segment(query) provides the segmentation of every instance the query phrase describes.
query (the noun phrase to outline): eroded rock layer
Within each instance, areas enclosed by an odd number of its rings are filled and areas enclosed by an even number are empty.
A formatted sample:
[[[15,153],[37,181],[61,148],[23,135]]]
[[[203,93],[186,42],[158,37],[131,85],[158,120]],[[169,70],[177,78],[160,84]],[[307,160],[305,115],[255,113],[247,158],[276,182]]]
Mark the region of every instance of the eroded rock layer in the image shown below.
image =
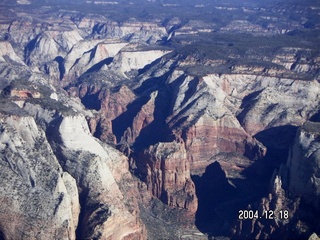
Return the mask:
[[[316,238],[320,233],[319,218],[319,176],[320,56],[318,47],[319,37],[319,3],[251,3],[198,2],[180,9],[181,0],[169,4],[161,1],[112,2],[90,1],[50,2],[5,0],[0,7],[0,239],[212,239],[216,237],[241,238]],[[250,219],[239,219],[240,209],[255,213]]]

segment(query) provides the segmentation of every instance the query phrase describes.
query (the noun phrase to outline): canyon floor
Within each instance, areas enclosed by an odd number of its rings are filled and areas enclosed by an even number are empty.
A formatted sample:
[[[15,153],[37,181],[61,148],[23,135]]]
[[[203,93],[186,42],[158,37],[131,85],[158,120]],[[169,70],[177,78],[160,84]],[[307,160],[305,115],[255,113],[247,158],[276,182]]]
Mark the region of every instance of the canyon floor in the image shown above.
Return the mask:
[[[67,1],[57,0],[2,0],[0,7],[0,239],[124,239],[171,239],[319,239],[320,231],[320,3],[313,1],[287,0],[248,1],[170,0]]]

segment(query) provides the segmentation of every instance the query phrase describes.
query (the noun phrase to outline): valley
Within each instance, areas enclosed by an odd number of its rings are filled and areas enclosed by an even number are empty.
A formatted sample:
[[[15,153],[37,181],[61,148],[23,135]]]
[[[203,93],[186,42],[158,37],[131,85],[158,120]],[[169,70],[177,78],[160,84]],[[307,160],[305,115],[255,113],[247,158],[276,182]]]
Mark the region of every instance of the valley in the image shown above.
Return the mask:
[[[20,1],[6,0],[0,3],[0,196],[0,239],[223,239],[318,239],[320,235],[320,47],[320,5],[315,1],[281,0],[255,1],[143,1],[66,1],[36,0]],[[254,211],[259,215],[240,219],[239,211]],[[287,217],[275,217],[285,212]]]

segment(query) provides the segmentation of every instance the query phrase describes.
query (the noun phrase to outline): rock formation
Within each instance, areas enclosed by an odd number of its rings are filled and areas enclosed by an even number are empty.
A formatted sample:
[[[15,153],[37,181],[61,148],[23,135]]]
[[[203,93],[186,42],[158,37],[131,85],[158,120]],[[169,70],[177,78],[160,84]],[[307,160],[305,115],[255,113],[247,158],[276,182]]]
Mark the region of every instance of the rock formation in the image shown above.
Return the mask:
[[[124,159],[120,160],[111,160],[114,158],[125,158],[111,148],[106,149],[96,140],[92,137],[84,117],[78,116],[66,116],[60,120],[48,130],[54,150],[58,156],[64,169],[70,173],[76,180],[79,187],[79,193],[80,201],[83,207],[81,218],[79,224],[81,224],[79,232],[79,237],[84,238],[96,238],[96,237],[117,239],[132,238],[143,239],[143,229],[142,225],[137,218],[137,209],[129,211],[125,204],[128,200],[125,199],[111,171],[108,166],[108,162],[113,162],[114,173],[118,175],[116,180],[123,181],[122,177],[126,179],[129,185],[132,180],[125,175],[128,168],[128,163]],[[126,198],[131,197],[127,192]],[[122,174],[118,172],[116,170],[121,170]],[[130,203],[137,206],[138,204]],[[131,201],[135,198],[130,198]]]
[[[195,213],[197,209],[197,198],[195,194],[195,186],[190,177],[190,169],[186,151],[183,144],[174,142],[170,143],[159,143],[155,146],[151,146],[140,155],[138,156],[136,161],[137,173],[142,175],[142,180],[146,182],[148,190],[155,196],[162,200],[166,204],[170,206],[187,209],[191,213]]]
[[[320,148],[319,136],[320,132],[320,122],[315,122],[307,121],[301,128],[298,132],[293,146],[289,154],[289,157],[286,166],[289,170],[289,184],[288,182],[289,187],[288,191],[294,196],[303,197],[305,201],[306,201],[313,205],[318,212],[320,208],[319,196],[320,192],[319,172],[320,166],[319,164],[320,158],[319,152]]]
[[[77,228],[80,210],[78,191],[75,179],[68,173],[63,171],[47,140],[45,134],[36,124],[33,118],[29,116],[8,115],[1,113],[1,145],[1,201],[0,228],[3,235],[7,239],[21,239],[50,238],[75,239],[75,232]]]
[[[67,1],[19,1],[5,0],[0,5],[0,179],[0,238],[7,239],[200,239],[221,237],[244,238],[313,238],[320,234],[318,219],[320,209],[319,166],[319,126],[320,86],[318,37],[319,25],[319,6],[315,3],[275,3],[230,4],[206,1],[202,4],[166,3],[155,1]],[[239,219],[239,209],[257,212],[259,216],[249,219]]]
[[[256,209],[261,217],[252,219],[240,220],[234,229],[234,233],[239,237],[253,238],[275,238],[287,236],[289,238],[294,238],[298,235],[307,238],[317,235],[312,233],[318,230],[320,226],[316,219],[319,212],[319,191],[316,190],[319,188],[319,181],[317,181],[317,171],[319,171],[319,155],[317,155],[319,140],[317,137],[319,134],[319,123],[307,121],[298,131],[293,145],[289,154],[287,163],[281,166],[278,172],[275,171],[271,182],[271,191],[267,197],[263,198]]]

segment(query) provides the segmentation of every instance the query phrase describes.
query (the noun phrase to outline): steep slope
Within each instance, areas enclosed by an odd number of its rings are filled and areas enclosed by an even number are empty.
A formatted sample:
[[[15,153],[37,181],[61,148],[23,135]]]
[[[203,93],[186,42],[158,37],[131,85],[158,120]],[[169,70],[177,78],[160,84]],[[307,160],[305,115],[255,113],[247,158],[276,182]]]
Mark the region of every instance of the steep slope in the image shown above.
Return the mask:
[[[48,238],[75,239],[75,231],[77,227],[80,209],[78,193],[78,189],[74,178],[68,173],[63,171],[57,159],[53,153],[44,133],[36,124],[33,118],[29,116],[22,116],[8,115],[2,113],[1,116],[1,183],[1,201],[0,228],[3,236],[7,239],[24,239]]]
[[[0,208],[0,238],[122,239],[200,239],[221,237],[242,238],[307,238],[314,232],[319,235],[319,145],[318,123],[305,121],[316,118],[320,111],[319,56],[319,6],[315,3],[276,3],[250,4],[242,2],[203,2],[182,7],[161,1],[115,2],[83,1],[60,2],[30,0],[29,6],[21,6],[22,1],[6,1],[0,5],[0,123],[0,153],[1,175],[0,196],[4,203]],[[251,219],[239,219],[239,210],[247,209],[261,214]]]
[[[142,239],[142,226],[137,217],[135,209],[135,214],[130,213],[125,204],[128,200],[124,199],[123,193],[121,192],[113,175],[107,163],[113,161],[113,168],[121,171],[123,176],[118,178],[119,181],[125,177],[127,165],[125,157],[116,152],[110,148],[104,149],[102,145],[92,137],[84,117],[78,116],[68,116],[62,118],[48,130],[48,135],[51,139],[51,143],[64,169],[70,173],[76,180],[79,187],[80,200],[83,208],[80,221],[80,227],[78,231],[78,238],[97,238],[95,237],[118,239],[133,238]],[[116,163],[112,158],[124,158]],[[121,173],[114,171],[119,177]],[[131,179],[127,177],[128,185]],[[127,192],[126,198],[130,197]],[[119,168],[115,165],[120,164]],[[130,204],[137,205],[133,203]]]
[[[313,205],[318,212],[320,210],[319,193],[320,182],[319,177],[319,171],[320,167],[319,163],[320,159],[320,144],[319,140],[320,132],[320,122],[311,122],[307,121],[301,128],[298,132],[292,149],[289,154],[289,158],[287,162],[286,166],[289,170],[288,179],[289,177],[289,192],[294,196],[298,196],[303,198],[307,202]]]
[[[276,238],[280,237],[293,238],[297,236],[307,239],[312,235],[317,238],[315,232],[319,232],[320,226],[317,220],[320,211],[319,204],[319,179],[318,175],[319,169],[319,122],[311,122],[307,121],[297,132],[296,136],[288,157],[286,164],[281,166],[279,171],[275,171],[271,183],[269,195],[261,200],[261,202],[253,205],[250,210],[259,212],[259,218],[239,220],[234,229],[234,233],[237,237],[256,238]]]

